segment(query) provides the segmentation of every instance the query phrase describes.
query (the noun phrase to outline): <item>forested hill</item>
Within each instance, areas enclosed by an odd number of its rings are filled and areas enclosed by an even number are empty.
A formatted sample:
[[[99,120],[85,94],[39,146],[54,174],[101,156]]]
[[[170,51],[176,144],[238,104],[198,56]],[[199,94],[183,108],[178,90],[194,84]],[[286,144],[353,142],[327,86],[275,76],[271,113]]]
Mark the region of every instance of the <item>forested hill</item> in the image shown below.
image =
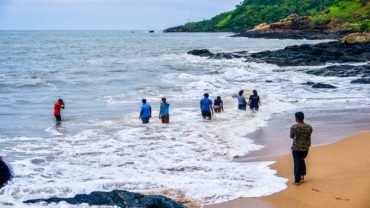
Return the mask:
[[[241,4],[237,5],[233,11],[222,13],[208,20],[187,23],[181,27],[182,31],[199,32],[239,32],[251,29],[255,26],[262,23],[272,23],[284,18],[292,13],[296,13],[301,16],[312,16],[312,23],[321,25],[325,24],[330,25],[334,20],[335,24],[332,29],[347,30],[352,30],[356,31],[361,30],[370,30],[370,0],[244,0]]]

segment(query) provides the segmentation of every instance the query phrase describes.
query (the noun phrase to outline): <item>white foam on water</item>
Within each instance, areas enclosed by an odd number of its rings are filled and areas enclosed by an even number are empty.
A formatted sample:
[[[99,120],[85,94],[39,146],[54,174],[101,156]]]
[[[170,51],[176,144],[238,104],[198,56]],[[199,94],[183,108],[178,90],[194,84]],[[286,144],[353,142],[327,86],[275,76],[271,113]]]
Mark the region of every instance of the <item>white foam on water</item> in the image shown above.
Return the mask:
[[[172,115],[182,115],[171,117],[171,125],[162,125],[153,118],[150,125],[143,126],[135,113],[130,114],[115,122],[105,121],[101,123],[105,128],[85,130],[76,135],[59,138],[53,138],[30,144],[19,141],[12,148],[12,152],[28,154],[29,158],[11,163],[17,176],[8,186],[3,189],[0,199],[16,203],[20,201],[32,198],[43,198],[53,196],[72,196],[77,193],[89,193],[96,190],[107,191],[115,189],[138,191],[169,189],[182,190],[188,198],[203,204],[219,202],[243,196],[259,196],[269,194],[284,189],[286,180],[275,176],[275,172],[268,167],[272,162],[244,163],[232,162],[233,158],[261,148],[246,137],[246,134],[265,124],[264,117],[268,115],[263,112],[256,114],[234,110],[229,110],[222,114],[216,114],[214,121],[202,121],[198,109],[190,108],[177,108],[172,110]],[[154,110],[153,115],[159,113]]]

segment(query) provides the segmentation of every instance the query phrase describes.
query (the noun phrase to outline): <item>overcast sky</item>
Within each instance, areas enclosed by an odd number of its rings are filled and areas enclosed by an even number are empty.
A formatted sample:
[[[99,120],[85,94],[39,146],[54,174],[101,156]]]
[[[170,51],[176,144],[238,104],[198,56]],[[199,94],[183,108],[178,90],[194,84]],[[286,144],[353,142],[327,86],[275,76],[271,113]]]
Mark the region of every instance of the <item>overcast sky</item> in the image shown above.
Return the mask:
[[[125,29],[129,30],[142,29],[161,29],[182,24],[188,21],[197,21],[209,18],[222,12],[231,10],[242,0],[0,0],[0,29]]]

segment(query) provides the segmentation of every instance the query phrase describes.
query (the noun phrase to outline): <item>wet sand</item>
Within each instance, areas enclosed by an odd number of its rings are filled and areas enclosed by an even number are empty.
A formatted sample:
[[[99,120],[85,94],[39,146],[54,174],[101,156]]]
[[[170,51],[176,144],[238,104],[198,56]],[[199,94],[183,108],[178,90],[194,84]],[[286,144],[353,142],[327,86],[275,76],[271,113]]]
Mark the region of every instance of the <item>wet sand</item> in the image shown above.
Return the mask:
[[[245,161],[278,160],[272,167],[277,170],[279,176],[289,179],[288,185],[288,189],[270,196],[255,198],[242,198],[219,204],[204,206],[206,208],[245,208],[249,207],[260,208],[297,208],[322,208],[326,207],[361,208],[370,208],[370,132],[365,130],[370,130],[370,109],[345,109],[340,111],[334,110],[323,110],[321,114],[315,109],[305,111],[307,119],[307,123],[311,123],[314,127],[313,142],[314,147],[310,149],[309,155],[306,160],[308,169],[306,180],[302,185],[298,186],[291,185],[293,177],[293,162],[290,153],[290,149],[291,139],[288,138],[289,129],[293,122],[294,116],[293,112],[275,115],[270,121],[268,126],[262,128],[248,136],[254,139],[257,143],[265,145],[265,148],[236,159],[241,162]]]

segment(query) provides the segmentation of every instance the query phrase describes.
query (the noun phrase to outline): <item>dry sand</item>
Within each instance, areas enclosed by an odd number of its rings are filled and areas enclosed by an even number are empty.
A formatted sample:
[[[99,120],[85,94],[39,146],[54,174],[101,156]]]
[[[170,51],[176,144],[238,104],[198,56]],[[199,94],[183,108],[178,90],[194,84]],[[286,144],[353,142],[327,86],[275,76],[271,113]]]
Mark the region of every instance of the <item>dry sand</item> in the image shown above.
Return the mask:
[[[332,144],[311,148],[308,156],[306,160],[307,168],[307,174],[305,182],[298,186],[292,185],[293,175],[293,163],[291,155],[287,155],[279,158],[272,168],[277,170],[279,176],[289,178],[288,187],[286,190],[266,197],[254,198],[243,198],[216,205],[204,206],[208,208],[290,208],[370,208],[370,132],[365,132],[358,135],[350,137]]]

